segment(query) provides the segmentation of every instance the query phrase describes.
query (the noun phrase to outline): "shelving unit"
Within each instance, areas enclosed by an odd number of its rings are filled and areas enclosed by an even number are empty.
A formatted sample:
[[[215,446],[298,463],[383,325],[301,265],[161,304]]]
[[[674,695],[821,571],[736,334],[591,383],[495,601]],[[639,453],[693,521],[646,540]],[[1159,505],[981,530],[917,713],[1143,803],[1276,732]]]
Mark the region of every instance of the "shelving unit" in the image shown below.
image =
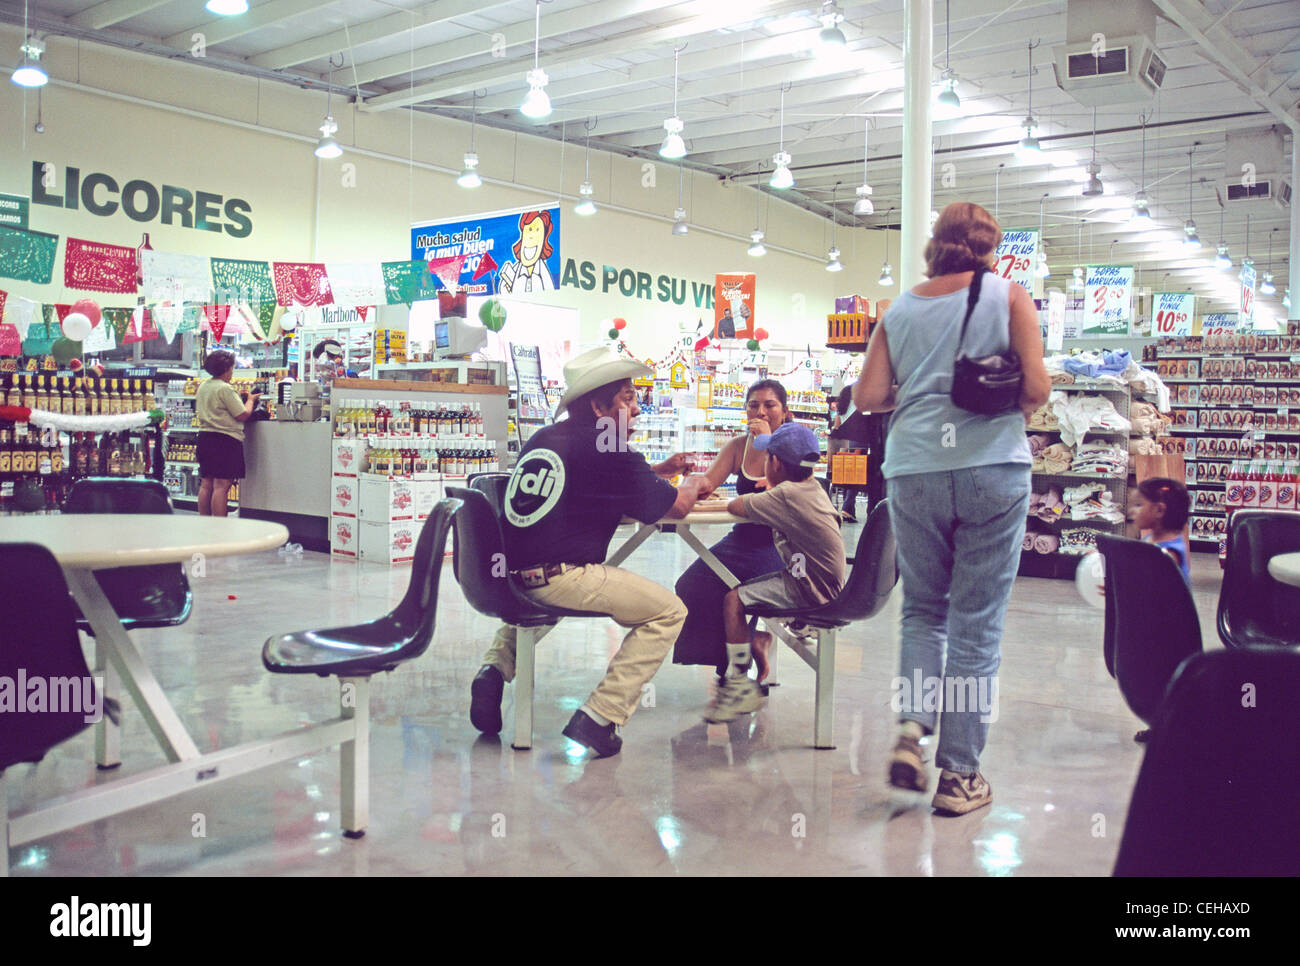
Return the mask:
[[[1117,521],[1088,518],[1061,517],[1050,522],[1031,515],[1027,524],[1027,535],[1050,534],[1058,538],[1068,530],[1090,530],[1096,533],[1120,533],[1124,526],[1127,509],[1128,472],[1109,474],[1069,470],[1055,473],[1035,469],[1032,474],[1032,493],[1045,494],[1054,489],[1064,498],[1067,489],[1091,482],[1104,483],[1121,518]],[[1024,576],[1073,579],[1081,554],[1057,550],[1047,554],[1025,548],[1022,552],[1018,574]],[[1110,400],[1118,414],[1126,420],[1130,420],[1131,394],[1126,386],[1093,380],[1076,379],[1073,384],[1054,384],[1051,389],[1071,395],[1101,395]],[[1123,446],[1126,454],[1130,431],[1098,427],[1089,429],[1074,447],[1075,456],[1083,443],[1096,440]],[[1059,441],[1060,429],[1026,428],[1028,435],[1049,435]],[[1050,408],[1050,402],[1043,405]]]

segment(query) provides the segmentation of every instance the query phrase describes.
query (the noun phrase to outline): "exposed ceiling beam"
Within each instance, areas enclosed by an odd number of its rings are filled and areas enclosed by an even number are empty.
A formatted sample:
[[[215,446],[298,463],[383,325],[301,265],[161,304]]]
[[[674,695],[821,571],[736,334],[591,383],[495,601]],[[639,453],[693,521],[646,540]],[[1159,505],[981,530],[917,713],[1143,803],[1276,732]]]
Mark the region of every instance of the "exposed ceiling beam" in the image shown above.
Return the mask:
[[[171,0],[106,0],[68,18],[68,22],[79,27],[95,30],[102,29],[143,14],[171,2]]]
[[[271,69],[282,69],[311,61],[347,49],[350,41],[353,48],[442,23],[467,14],[482,12],[505,5],[511,0],[438,0],[416,10],[399,12],[356,24],[283,47],[277,47],[250,58],[248,63]]]
[[[220,17],[192,28],[180,31],[164,38],[164,45],[186,50],[192,43],[194,33],[202,33],[206,46],[214,46],[254,32],[284,20],[318,9],[336,9],[336,3],[317,0],[271,0],[254,6],[246,13],[237,17]]]

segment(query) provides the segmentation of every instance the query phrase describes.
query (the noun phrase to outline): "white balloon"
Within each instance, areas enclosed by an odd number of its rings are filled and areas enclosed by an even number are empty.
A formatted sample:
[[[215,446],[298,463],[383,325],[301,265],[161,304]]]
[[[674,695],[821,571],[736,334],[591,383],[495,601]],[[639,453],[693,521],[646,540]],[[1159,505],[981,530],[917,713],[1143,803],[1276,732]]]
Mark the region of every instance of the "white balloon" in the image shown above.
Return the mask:
[[[1080,595],[1086,602],[1099,609],[1105,609],[1105,594],[1100,588],[1104,583],[1105,577],[1104,560],[1100,552],[1090,552],[1081,559],[1076,570],[1075,578],[1076,588]]]
[[[280,321],[281,329],[286,332],[292,332],[298,327],[298,313],[286,311]]]
[[[84,341],[91,333],[93,327],[91,321],[85,314],[78,312],[70,312],[64,319],[62,325],[64,336],[70,340],[78,342]]]

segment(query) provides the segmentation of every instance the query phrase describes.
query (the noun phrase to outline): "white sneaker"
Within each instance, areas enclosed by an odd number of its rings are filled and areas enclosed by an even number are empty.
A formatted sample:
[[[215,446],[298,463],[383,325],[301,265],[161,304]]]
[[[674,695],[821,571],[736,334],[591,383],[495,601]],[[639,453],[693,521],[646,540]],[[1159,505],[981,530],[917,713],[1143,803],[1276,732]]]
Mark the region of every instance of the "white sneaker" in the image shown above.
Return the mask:
[[[732,676],[726,678],[718,689],[716,697],[705,716],[705,721],[709,723],[723,723],[732,721],[742,715],[760,709],[765,701],[764,696],[758,684],[747,676]]]

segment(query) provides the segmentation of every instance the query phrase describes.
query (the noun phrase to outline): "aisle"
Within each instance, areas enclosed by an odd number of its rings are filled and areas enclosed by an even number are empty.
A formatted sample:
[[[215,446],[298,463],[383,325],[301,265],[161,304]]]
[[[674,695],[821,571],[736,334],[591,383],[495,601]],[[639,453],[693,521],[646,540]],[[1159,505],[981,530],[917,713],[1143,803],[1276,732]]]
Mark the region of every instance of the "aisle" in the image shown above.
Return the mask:
[[[893,736],[888,700],[896,652],[898,593],[878,619],[841,637],[834,751],[812,752],[812,674],[785,652],[779,666],[783,682],[762,712],[730,732],[700,723],[712,672],[666,664],[655,679],[655,702],[632,718],[620,758],[586,763],[570,758],[559,730],[596,681],[618,636],[613,624],[591,621],[566,623],[538,652],[537,747],[527,754],[477,736],[467,720],[468,688],[494,624],[467,610],[447,566],[441,592],[438,631],[428,654],[373,683],[373,821],[363,841],[343,840],[337,829],[338,753],[262,772],[15,850],[13,874],[183,874],[226,875],[720,873],[1005,875],[1108,875],[1114,859],[1141,751],[1131,738],[1137,727],[1101,663],[1100,613],[1081,603],[1070,582],[1022,578],[1015,587],[1004,653],[1001,705],[983,768],[996,794],[993,807],[958,819],[934,817],[924,799],[886,790],[883,773]],[[323,679],[272,677],[260,667],[260,643],[273,632],[365,619],[383,612],[405,589],[407,570],[266,553],[253,558],[213,560],[194,583],[194,618],[177,630],[136,632],[158,675],[200,743],[228,745],[329,716],[335,686]],[[38,766],[13,769],[11,809],[95,782],[89,732],[59,748]],[[127,774],[159,763],[159,754],[137,715],[129,714],[121,743]],[[634,568],[668,584],[690,560],[678,541],[664,541],[655,553],[633,557]],[[1218,563],[1196,554],[1192,575],[1207,642],[1212,640]],[[193,835],[201,814],[207,835]]]

